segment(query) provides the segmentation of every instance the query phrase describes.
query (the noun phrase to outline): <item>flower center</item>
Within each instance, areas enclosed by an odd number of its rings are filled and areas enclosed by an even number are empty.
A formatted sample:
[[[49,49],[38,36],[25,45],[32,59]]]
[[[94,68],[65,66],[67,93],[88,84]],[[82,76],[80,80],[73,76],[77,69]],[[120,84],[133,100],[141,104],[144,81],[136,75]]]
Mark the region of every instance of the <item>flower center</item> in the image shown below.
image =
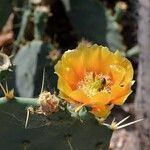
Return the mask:
[[[91,97],[95,95],[99,92],[102,91],[110,92],[111,90],[111,86],[112,82],[110,77],[107,75],[100,74],[96,74],[92,72],[87,72],[84,77],[84,79],[79,82],[78,83],[78,89],[79,89],[83,90],[85,94],[89,97]]]

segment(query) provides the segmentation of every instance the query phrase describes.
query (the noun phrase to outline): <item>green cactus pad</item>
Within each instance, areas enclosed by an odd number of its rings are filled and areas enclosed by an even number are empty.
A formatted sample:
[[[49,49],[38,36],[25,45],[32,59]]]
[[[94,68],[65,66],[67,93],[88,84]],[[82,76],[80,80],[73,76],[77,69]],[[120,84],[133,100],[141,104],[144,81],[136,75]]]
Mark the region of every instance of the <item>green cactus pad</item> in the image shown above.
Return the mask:
[[[81,38],[84,38],[95,43],[101,44],[107,46],[113,51],[117,50],[116,49],[122,50],[126,49],[125,48],[123,44],[123,40],[122,37],[120,33],[120,27],[111,13],[108,13],[108,11],[104,4],[97,0],[68,0],[70,1],[63,0],[64,4],[66,4],[68,7],[69,8],[68,13],[70,19],[75,29]]]
[[[0,24],[0,32],[2,28],[5,24],[11,12],[12,4],[12,0],[1,0],[0,3],[0,15],[1,19]]]
[[[24,97],[32,97],[39,94],[41,88],[43,72],[44,68],[45,70],[45,74],[46,80],[49,85],[46,84],[45,87],[48,87],[50,84],[50,88],[53,88],[56,83],[54,72],[52,68],[51,66],[50,68],[50,61],[51,60],[47,59],[48,54],[51,49],[51,45],[49,44],[44,43],[43,41],[37,40],[33,40],[33,41],[27,44],[21,48],[15,57],[15,58],[13,62],[16,66],[15,72],[16,82],[16,86],[19,96]]]
[[[94,117],[89,117],[86,121],[82,121],[78,119],[72,118],[68,111],[60,111],[53,114],[47,117],[43,115],[30,115],[29,120],[27,128],[25,130],[26,108],[29,106],[38,106],[37,100],[32,98],[16,98],[10,101],[5,100],[5,98],[0,98],[0,145],[1,149],[6,150],[22,150],[20,149],[29,150],[86,150],[107,150],[109,145],[110,139],[112,134],[112,130],[104,126],[100,126],[97,122]]]
[[[9,71],[7,70],[3,70],[5,71],[1,71],[0,74],[0,82],[1,82],[6,78],[9,73]]]

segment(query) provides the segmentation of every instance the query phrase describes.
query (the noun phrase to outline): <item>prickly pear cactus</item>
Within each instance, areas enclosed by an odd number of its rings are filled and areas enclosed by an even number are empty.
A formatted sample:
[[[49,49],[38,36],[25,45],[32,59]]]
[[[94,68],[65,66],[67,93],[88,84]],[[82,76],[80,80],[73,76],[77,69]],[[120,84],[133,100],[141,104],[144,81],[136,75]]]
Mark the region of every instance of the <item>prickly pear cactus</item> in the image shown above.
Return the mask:
[[[49,8],[45,6],[38,6],[34,7],[31,5],[32,6],[27,9],[26,9],[22,18],[21,26],[13,51],[14,55],[19,47],[20,48],[15,56],[13,62],[15,65],[15,73],[16,83],[15,83],[17,91],[19,95],[19,96],[28,97],[37,96],[41,90],[42,78],[44,70],[45,70],[45,76],[48,77],[46,80],[48,84],[52,87],[48,87],[48,89],[53,89],[56,84],[52,66],[50,66],[50,60],[47,59],[49,53],[52,49],[52,44],[49,42],[44,42],[43,40],[46,22],[49,15]],[[27,25],[27,24],[29,20],[32,20],[34,24],[34,40],[30,41],[25,41],[25,33]],[[25,44],[24,46],[20,45],[24,40]],[[34,1],[28,1],[31,2],[36,2]],[[40,2],[41,4],[41,1],[37,1]],[[46,86],[48,85],[43,84]]]
[[[123,39],[120,32],[120,28],[114,17],[113,17],[110,12],[109,14],[107,8],[105,7],[103,3],[102,3],[97,0],[62,0],[68,12],[69,17],[74,27],[81,38],[84,38],[95,43],[96,43],[110,47],[112,51],[113,51],[117,50],[115,49],[124,50]]]
[[[14,60],[14,63],[16,67],[15,71],[16,79],[17,79],[16,82],[17,90],[20,96],[31,97],[35,95],[40,92],[40,88],[42,83],[42,77],[44,68],[47,70],[51,70],[49,65],[50,61],[47,59],[48,53],[51,49],[50,45],[48,44],[46,44],[39,40],[33,40],[33,41],[22,47],[17,54]],[[46,74],[52,74],[51,76],[53,79],[53,74],[49,72],[52,72],[50,71],[46,71]],[[50,81],[50,76],[49,79]],[[35,88],[36,86],[36,90]],[[47,68],[49,69],[46,69]]]
[[[24,124],[25,126],[26,113],[25,109],[29,106],[38,106],[37,99],[26,98],[16,97],[9,101],[4,98],[0,98],[0,127],[1,125],[0,132],[0,145],[1,149],[7,149],[18,150],[22,149],[31,150],[49,150],[47,149],[56,150],[100,150],[98,149],[107,150],[108,148],[110,139],[112,134],[112,130],[104,126],[99,125],[95,118],[90,116],[87,112],[86,118],[81,121],[72,117],[68,111],[63,111],[61,110],[48,116],[40,115],[32,115],[29,119],[28,125],[25,130]]]
[[[107,44],[107,41],[105,36],[106,34],[107,22],[105,14],[105,7],[98,2],[89,0],[70,0],[70,9],[68,13],[71,20],[75,28],[80,36],[89,40],[90,41],[91,41],[105,45]]]
[[[2,28],[3,27],[7,20],[9,15],[10,15],[12,6],[12,0],[1,0],[0,3],[0,15],[1,19],[0,24],[0,32]]]

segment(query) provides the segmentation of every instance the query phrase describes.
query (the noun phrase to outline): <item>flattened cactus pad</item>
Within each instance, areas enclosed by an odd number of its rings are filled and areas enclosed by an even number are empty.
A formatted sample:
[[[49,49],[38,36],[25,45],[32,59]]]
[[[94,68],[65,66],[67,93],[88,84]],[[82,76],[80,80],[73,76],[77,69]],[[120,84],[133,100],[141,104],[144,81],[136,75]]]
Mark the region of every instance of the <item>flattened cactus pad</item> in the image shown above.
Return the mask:
[[[75,150],[93,150],[100,149],[107,150],[108,148],[110,139],[112,134],[112,130],[104,126],[100,126],[97,122],[94,117],[90,117],[85,121],[81,122],[81,121],[71,117],[68,111],[60,111],[53,114],[47,117],[43,115],[33,115],[29,118],[28,127],[26,130],[24,127],[26,115],[26,110],[25,112],[26,107],[31,105],[36,106],[37,104],[37,100],[28,98],[16,98],[13,100],[8,102],[4,98],[0,98],[0,119],[1,117],[0,126],[1,126],[0,131],[0,147],[5,150],[9,149],[16,150],[24,149],[37,150],[49,150],[47,149],[56,150],[71,150],[72,147]]]

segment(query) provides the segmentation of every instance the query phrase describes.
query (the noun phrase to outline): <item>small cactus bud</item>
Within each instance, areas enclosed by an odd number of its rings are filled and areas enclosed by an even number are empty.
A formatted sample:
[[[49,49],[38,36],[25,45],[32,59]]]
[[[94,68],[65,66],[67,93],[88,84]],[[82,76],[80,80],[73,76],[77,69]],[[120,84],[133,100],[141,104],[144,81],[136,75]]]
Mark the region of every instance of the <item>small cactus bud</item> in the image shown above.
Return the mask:
[[[52,114],[53,113],[58,111],[59,99],[54,95],[56,94],[52,94],[49,92],[45,91],[43,92],[39,95],[39,99],[38,99],[40,106],[36,112],[41,114],[48,115]]]

